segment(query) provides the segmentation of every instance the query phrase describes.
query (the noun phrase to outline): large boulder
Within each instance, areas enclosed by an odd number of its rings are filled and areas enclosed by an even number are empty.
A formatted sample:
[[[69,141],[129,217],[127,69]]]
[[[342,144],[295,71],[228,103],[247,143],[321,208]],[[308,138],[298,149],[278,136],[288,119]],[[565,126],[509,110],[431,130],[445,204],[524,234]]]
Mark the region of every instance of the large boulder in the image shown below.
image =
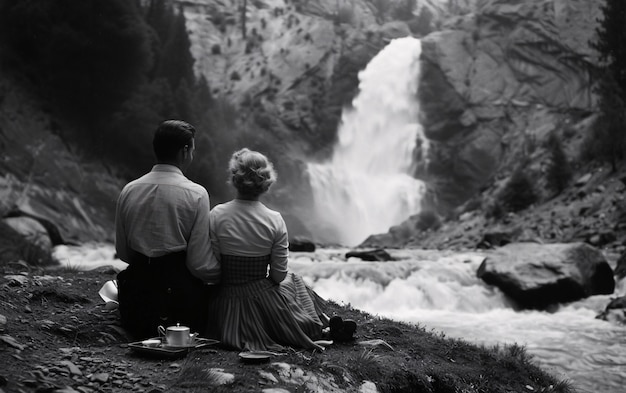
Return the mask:
[[[354,250],[347,252],[345,256],[347,258],[358,258],[364,261],[393,261],[394,259],[388,252],[383,249],[374,249],[372,250],[364,250],[360,251]]]
[[[51,252],[52,242],[47,230],[40,222],[33,218],[21,216],[23,217],[14,217],[4,218],[2,221],[26,239],[29,242],[48,252]]]
[[[477,271],[477,276],[488,284],[496,286],[523,308],[545,308],[553,304],[578,300],[595,294],[612,294],[616,288],[612,270],[601,251],[585,243],[538,244],[534,243],[510,243],[496,250],[485,259]]]

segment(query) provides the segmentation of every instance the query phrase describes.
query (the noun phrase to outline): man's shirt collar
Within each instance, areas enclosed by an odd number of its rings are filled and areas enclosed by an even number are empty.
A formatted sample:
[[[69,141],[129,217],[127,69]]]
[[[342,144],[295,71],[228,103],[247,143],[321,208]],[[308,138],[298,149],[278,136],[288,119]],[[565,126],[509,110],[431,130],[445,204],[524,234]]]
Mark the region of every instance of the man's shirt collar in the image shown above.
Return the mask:
[[[181,175],[183,175],[183,173],[180,168],[170,164],[157,164],[153,166],[152,171],[153,172],[164,172],[177,173]]]

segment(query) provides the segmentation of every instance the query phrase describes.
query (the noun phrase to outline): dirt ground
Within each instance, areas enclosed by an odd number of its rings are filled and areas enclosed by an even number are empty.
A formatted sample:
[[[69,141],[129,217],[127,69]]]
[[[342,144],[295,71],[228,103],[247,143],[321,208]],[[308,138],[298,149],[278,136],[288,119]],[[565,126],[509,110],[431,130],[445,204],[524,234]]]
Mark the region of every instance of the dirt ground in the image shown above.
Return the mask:
[[[239,359],[238,352],[222,348],[217,344],[194,350],[176,358],[159,358],[136,352],[128,345],[131,340],[120,326],[117,309],[109,309],[97,293],[105,282],[115,278],[115,270],[104,268],[83,272],[65,269],[49,270],[34,270],[23,264],[11,264],[2,268],[0,284],[0,392],[60,392],[205,392],[210,391],[265,392],[373,392],[373,385],[380,392],[518,392],[571,391],[567,382],[558,381],[535,366],[522,348],[479,348],[459,340],[451,340],[420,327],[396,322],[369,315],[350,308],[331,303],[329,313],[355,319],[359,325],[354,342],[330,345],[325,351],[290,350],[272,357],[267,363],[245,364]]]

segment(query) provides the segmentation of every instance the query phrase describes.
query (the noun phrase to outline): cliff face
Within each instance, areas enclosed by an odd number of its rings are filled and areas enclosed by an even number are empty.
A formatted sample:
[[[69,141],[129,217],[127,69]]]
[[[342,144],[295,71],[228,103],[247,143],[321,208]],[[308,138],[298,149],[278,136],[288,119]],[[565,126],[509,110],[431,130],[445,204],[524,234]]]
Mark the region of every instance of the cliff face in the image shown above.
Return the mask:
[[[423,39],[423,70],[420,83],[420,95],[425,133],[431,139],[430,164],[421,175],[430,179],[432,194],[431,203],[441,210],[446,211],[466,201],[500,174],[510,172],[520,160],[531,159],[531,169],[539,169],[543,156],[540,147],[551,132],[557,132],[566,149],[575,151],[580,135],[564,135],[566,128],[572,129],[594,111],[595,103],[591,88],[591,73],[594,55],[589,46],[600,15],[600,1],[533,0],[524,2],[480,0],[472,12],[449,20],[441,31],[429,35]]]

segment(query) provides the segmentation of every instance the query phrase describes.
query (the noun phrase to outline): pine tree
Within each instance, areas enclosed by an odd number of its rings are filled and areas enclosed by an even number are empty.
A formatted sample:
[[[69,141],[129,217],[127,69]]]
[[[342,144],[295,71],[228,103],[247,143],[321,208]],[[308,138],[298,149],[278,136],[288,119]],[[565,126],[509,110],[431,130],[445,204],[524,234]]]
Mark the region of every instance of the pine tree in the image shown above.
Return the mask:
[[[538,197],[534,189],[533,183],[528,175],[524,172],[522,167],[518,167],[513,173],[498,195],[499,200],[507,211],[512,212],[517,212],[525,209],[530,206],[538,200]]]
[[[626,93],[626,2],[622,0],[606,0],[606,4],[602,7],[603,17],[601,23],[596,30],[597,40],[591,44],[599,53],[600,58],[612,79],[616,82],[623,98]]]
[[[143,75],[148,65],[147,28],[141,17],[140,10],[136,2],[124,0],[99,1],[95,0],[60,0],[53,2],[45,0],[2,0],[0,4],[0,39],[8,49],[14,62],[13,66],[26,76],[60,109],[66,114],[94,124],[100,119],[106,119],[142,80]]]
[[[164,43],[160,63],[159,76],[165,77],[170,83],[172,90],[175,91],[183,79],[187,80],[188,85],[195,85],[195,78],[193,69],[194,59],[190,51],[191,43],[186,28],[186,21],[181,9],[176,14],[166,41]]]
[[[547,170],[547,178],[548,186],[557,193],[559,193],[567,187],[572,177],[572,169],[563,150],[561,143],[555,133],[551,133],[549,140],[550,163]]]
[[[590,44],[599,52],[601,64],[598,71],[599,79],[595,87],[596,93],[600,96],[599,107],[600,112],[587,147],[589,156],[609,161],[615,172],[618,160],[623,160],[626,156],[626,107],[625,103],[626,95],[626,2],[622,0],[607,0],[602,8],[603,14],[603,19],[596,30],[597,40]]]

